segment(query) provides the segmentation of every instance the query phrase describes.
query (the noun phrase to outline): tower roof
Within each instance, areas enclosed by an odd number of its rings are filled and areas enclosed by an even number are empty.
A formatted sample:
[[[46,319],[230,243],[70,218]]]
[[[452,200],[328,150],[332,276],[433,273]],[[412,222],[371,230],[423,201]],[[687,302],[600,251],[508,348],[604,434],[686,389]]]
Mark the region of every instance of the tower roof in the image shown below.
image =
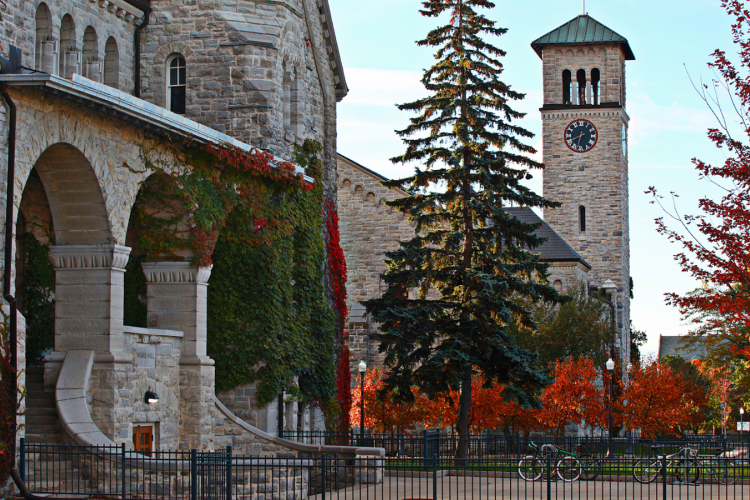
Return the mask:
[[[543,47],[551,45],[575,45],[598,44],[620,44],[626,60],[636,60],[628,40],[587,15],[581,15],[532,42],[531,46],[541,58]]]

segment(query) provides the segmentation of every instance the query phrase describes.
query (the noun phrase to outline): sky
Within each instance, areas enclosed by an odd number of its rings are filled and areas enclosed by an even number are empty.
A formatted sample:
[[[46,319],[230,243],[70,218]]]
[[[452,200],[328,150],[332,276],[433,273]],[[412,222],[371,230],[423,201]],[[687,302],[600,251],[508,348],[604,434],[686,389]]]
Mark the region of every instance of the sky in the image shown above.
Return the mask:
[[[714,117],[693,87],[692,82],[709,81],[716,76],[707,65],[714,50],[720,48],[734,54],[729,18],[718,0],[586,0],[587,14],[629,40],[637,60],[626,63],[627,111],[631,119],[629,133],[631,273],[635,285],[631,316],[633,327],[648,332],[646,351],[656,352],[659,335],[685,335],[690,327],[683,323],[678,311],[664,303],[665,292],[683,293],[698,287],[689,275],[682,272],[672,256],[680,250],[655,231],[654,219],[664,214],[645,192],[652,185],[663,194],[678,192],[678,207],[682,213],[697,213],[697,199],[706,196],[717,199],[722,195],[717,187],[699,178],[690,159],[721,163],[726,158],[706,137],[707,128],[717,125]],[[406,128],[410,114],[399,110],[394,106],[426,95],[421,83],[422,71],[434,63],[432,51],[415,44],[437,25],[435,19],[421,17],[419,0],[329,0],[343,66],[350,92],[338,106],[338,152],[391,179],[409,175],[414,168],[391,164],[389,158],[402,154],[405,148],[394,131]],[[527,96],[514,107],[528,115],[518,123],[537,135],[528,142],[541,152],[542,64],[529,43],[582,13],[582,0],[496,0],[496,8],[482,12],[508,31],[507,35],[489,41],[507,52],[501,80]],[[536,173],[531,185],[541,193],[541,173]]]

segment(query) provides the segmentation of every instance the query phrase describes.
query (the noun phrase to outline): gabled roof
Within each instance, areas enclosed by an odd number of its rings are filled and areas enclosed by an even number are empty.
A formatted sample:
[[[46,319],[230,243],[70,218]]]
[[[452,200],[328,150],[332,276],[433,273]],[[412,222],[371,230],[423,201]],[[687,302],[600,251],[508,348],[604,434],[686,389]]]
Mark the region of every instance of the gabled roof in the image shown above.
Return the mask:
[[[620,44],[626,60],[636,60],[628,40],[587,15],[581,15],[532,42],[531,46],[541,58],[543,47],[551,45],[575,45],[598,44]]]
[[[546,241],[539,247],[531,251],[540,255],[543,262],[579,262],[590,269],[591,267],[576,251],[530,208],[515,208],[505,208],[506,212],[514,216],[522,222],[530,224],[541,224],[541,226],[535,233],[538,237],[546,238]]]
[[[704,346],[700,344],[691,346],[682,345],[682,341],[686,338],[682,336],[672,336],[660,335],[658,351],[658,359],[660,359],[667,355],[678,355],[687,361],[692,361],[700,359],[706,356],[706,350]]]

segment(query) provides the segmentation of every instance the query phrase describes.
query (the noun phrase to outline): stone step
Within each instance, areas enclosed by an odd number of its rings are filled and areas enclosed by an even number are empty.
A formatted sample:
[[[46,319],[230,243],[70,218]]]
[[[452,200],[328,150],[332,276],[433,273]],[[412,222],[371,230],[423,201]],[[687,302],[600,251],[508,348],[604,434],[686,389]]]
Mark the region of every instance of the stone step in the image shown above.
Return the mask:
[[[27,424],[27,433],[30,433],[32,435],[48,435],[57,434],[59,431],[56,423],[52,423],[50,424],[36,424],[32,426]]]
[[[57,444],[61,442],[61,436],[58,432],[53,434],[26,434],[26,442],[31,443],[39,443],[43,444],[46,443],[53,444]]]
[[[41,382],[28,382],[28,380],[26,384],[27,394],[34,393],[44,392],[44,384]]]
[[[43,385],[44,379],[44,368],[39,366],[28,366],[26,370],[26,379],[27,383],[31,382],[38,383],[42,383]]]
[[[27,407],[26,412],[27,421],[30,416],[52,416],[57,417],[57,412],[56,407],[52,406],[53,407],[35,407],[31,408]]]
[[[58,421],[58,418],[56,414],[39,414],[35,413],[31,414],[28,411],[26,414],[26,422],[27,430],[33,427],[41,425],[56,425]],[[43,410],[41,409],[34,409],[37,410]]]
[[[56,407],[54,395],[45,396],[41,396],[32,394],[26,396],[26,402],[27,408],[54,408]]]

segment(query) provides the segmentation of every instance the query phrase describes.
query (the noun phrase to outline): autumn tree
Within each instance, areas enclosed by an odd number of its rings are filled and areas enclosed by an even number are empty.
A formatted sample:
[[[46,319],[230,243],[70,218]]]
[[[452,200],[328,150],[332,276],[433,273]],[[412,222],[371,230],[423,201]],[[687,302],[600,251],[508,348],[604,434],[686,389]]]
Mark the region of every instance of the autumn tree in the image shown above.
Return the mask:
[[[624,422],[627,428],[634,429],[640,428],[642,436],[649,437],[671,434],[679,435],[679,428],[689,422],[694,411],[692,397],[688,395],[688,387],[682,376],[667,366],[660,366],[655,360],[632,367],[625,385],[621,401],[626,402],[616,405],[616,411],[624,418]]]
[[[672,193],[672,203],[666,204],[653,187],[648,191],[667,214],[657,220],[657,231],[682,246],[682,251],[675,256],[683,271],[689,274],[702,284],[702,288],[693,293],[683,294],[667,293],[667,303],[678,307],[683,316],[691,320],[695,326],[692,335],[699,341],[716,341],[708,334],[721,333],[728,339],[732,355],[748,357],[750,352],[750,246],[750,114],[750,13],[743,0],[722,0],[722,5],[733,20],[732,27],[734,42],[737,47],[739,64],[733,63],[725,51],[717,49],[709,66],[716,74],[710,85],[702,84],[696,87],[700,95],[717,119],[716,125],[708,130],[708,137],[727,157],[723,164],[712,165],[694,157],[693,162],[701,179],[705,179],[725,190],[718,201],[704,196],[699,202],[699,213],[695,215],[683,215],[677,208],[676,195]],[[722,348],[722,343],[708,342],[708,349]]]
[[[417,44],[435,48],[436,64],[425,71],[422,81],[430,96],[398,107],[417,114],[400,134],[408,148],[404,154],[392,160],[397,163],[419,162],[412,176],[382,183],[387,187],[404,189],[410,195],[386,203],[415,222],[416,236],[385,256],[388,269],[383,277],[390,289],[381,297],[365,303],[381,327],[380,350],[386,354],[385,364],[390,367],[384,385],[404,399],[410,399],[413,384],[431,398],[454,390],[460,392],[456,429],[461,437],[456,456],[467,457],[472,401],[472,378],[476,368],[486,384],[504,384],[507,393],[527,404],[534,390],[546,380],[534,367],[534,354],[513,345],[507,333],[508,324],[518,318],[524,326],[534,327],[530,312],[511,300],[515,296],[554,302],[560,297],[547,283],[548,267],[531,251],[543,242],[534,233],[537,226],[519,221],[503,209],[511,204],[550,209],[560,205],[546,200],[521,184],[529,175],[527,169],[542,166],[528,157],[535,150],[522,141],[534,135],[513,123],[524,116],[510,106],[524,97],[499,79],[504,69],[500,59],[506,54],[490,42],[507,32],[476,10],[495,7],[490,0],[424,0],[421,15],[446,19],[449,23],[435,29]]]
[[[364,380],[364,392],[358,384],[352,391],[352,402],[349,415],[350,421],[359,425],[362,397],[362,391],[364,395],[365,427],[375,433],[402,433],[413,429],[417,423],[424,421],[424,413],[425,409],[424,398],[420,397],[412,392],[412,397],[409,402],[398,401],[393,393],[381,392],[383,388],[384,371],[377,367],[367,372]]]
[[[603,388],[601,377],[592,360],[585,356],[578,359],[570,357],[561,361],[555,361],[552,373],[554,380],[543,392],[541,397],[542,409],[539,413],[539,421],[545,427],[555,430],[557,435],[562,435],[566,426],[570,423],[574,423],[578,425],[585,423],[590,426],[603,425],[606,417]]]
[[[683,429],[689,429],[696,433],[706,420],[709,413],[709,401],[712,389],[712,383],[710,378],[700,370],[698,366],[694,363],[686,361],[680,356],[674,355],[666,355],[659,360],[661,365],[669,368],[682,379],[684,390],[684,396],[686,403],[687,419],[679,426]]]

